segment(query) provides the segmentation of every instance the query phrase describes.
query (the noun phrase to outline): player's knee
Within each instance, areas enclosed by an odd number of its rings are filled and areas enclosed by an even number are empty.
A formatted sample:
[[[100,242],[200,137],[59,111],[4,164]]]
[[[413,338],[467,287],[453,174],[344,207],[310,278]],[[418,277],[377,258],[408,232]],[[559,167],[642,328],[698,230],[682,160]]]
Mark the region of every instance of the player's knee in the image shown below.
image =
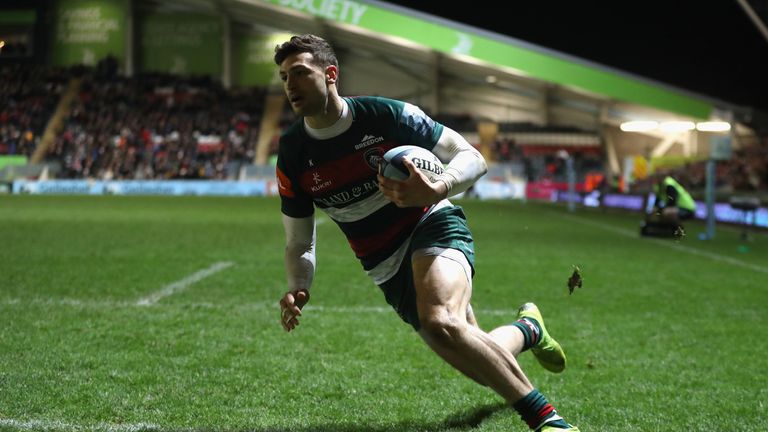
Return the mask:
[[[421,325],[423,330],[431,340],[441,345],[446,346],[455,345],[458,339],[460,338],[466,324],[453,315],[448,313],[440,313],[436,314],[431,314],[421,319]]]

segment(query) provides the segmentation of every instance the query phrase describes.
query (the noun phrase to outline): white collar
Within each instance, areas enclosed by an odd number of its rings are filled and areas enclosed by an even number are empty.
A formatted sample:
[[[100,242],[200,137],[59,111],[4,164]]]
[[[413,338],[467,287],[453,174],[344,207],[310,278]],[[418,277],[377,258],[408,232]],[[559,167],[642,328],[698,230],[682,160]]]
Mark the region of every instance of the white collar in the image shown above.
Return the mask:
[[[315,129],[308,125],[306,118],[304,120],[304,126],[307,133],[312,138],[320,140],[324,140],[336,137],[348,130],[352,124],[352,116],[345,98],[341,98],[342,102],[342,110],[340,118],[332,125],[326,128]]]

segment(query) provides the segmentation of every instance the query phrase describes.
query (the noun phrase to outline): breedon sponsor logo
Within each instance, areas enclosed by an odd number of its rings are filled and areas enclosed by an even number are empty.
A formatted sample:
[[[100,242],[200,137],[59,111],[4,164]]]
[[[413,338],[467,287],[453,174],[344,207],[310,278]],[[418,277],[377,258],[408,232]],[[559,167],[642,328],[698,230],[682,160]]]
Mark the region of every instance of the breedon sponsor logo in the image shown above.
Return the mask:
[[[355,150],[358,150],[369,146],[383,141],[385,139],[381,136],[375,137],[371,135],[365,135],[359,144],[355,145]]]

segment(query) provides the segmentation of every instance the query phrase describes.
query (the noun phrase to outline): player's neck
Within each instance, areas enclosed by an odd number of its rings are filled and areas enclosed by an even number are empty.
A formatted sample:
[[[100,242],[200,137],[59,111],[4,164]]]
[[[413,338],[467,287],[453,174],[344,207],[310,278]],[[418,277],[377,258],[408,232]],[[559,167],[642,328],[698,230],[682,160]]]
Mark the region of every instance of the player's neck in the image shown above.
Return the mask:
[[[321,129],[329,127],[335,124],[341,116],[344,102],[338,94],[331,93],[324,110],[319,114],[309,117],[305,117],[307,124],[314,129]]]
[[[351,127],[352,119],[347,102],[343,99],[341,99],[342,105],[341,113],[339,119],[334,124],[327,127],[319,128],[315,128],[306,121],[306,116],[304,121],[305,130],[309,136],[315,139],[322,140],[330,139],[338,136],[347,131]]]

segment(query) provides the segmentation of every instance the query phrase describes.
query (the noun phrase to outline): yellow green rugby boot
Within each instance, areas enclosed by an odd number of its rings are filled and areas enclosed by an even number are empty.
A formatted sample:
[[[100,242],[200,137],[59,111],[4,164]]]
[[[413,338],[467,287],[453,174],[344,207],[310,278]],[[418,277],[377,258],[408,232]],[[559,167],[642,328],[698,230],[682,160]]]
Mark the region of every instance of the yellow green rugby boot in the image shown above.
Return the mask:
[[[545,369],[555,373],[560,373],[566,368],[566,356],[560,344],[547,332],[542,315],[537,306],[533,303],[529,302],[522,305],[519,309],[517,316],[518,320],[529,319],[535,320],[540,329],[540,336],[536,342],[531,346],[531,350],[538,361]],[[577,431],[579,429],[572,429]]]

